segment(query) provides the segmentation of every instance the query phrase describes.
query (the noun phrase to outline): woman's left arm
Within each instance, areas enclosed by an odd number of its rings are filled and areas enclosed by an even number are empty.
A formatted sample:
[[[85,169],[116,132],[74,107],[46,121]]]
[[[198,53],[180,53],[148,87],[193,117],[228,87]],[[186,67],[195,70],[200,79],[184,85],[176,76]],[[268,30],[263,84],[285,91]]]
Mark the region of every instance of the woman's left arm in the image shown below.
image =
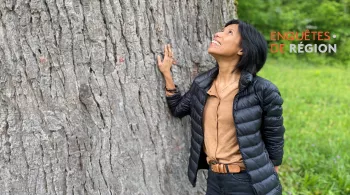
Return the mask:
[[[277,87],[273,83],[268,83],[263,92],[263,117],[262,136],[267,150],[269,155],[269,157],[275,167],[276,171],[278,170],[277,166],[281,165],[283,156],[284,139],[284,135],[285,129],[283,123],[283,115],[282,117],[283,110],[282,108],[283,100],[279,91]]]

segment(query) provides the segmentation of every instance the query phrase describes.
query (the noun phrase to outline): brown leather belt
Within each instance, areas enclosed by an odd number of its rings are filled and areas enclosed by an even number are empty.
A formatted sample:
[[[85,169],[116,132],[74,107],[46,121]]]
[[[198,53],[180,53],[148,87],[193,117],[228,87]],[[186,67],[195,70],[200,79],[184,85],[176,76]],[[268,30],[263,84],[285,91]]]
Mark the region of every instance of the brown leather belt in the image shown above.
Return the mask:
[[[220,173],[238,173],[242,171],[241,167],[239,165],[235,164],[222,164],[215,160],[210,160],[209,163],[210,167],[213,172]]]

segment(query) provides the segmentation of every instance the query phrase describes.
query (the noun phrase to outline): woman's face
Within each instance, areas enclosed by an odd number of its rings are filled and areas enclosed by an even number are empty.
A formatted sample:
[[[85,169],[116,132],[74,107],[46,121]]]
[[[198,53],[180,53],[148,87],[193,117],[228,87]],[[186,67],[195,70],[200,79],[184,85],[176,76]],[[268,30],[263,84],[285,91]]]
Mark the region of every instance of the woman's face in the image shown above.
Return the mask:
[[[240,34],[238,30],[238,24],[233,24],[226,26],[223,31],[219,32],[216,33],[208,49],[208,53],[212,55],[213,57],[217,59],[221,57],[240,57],[243,53],[241,48],[240,47],[240,42],[241,38]]]

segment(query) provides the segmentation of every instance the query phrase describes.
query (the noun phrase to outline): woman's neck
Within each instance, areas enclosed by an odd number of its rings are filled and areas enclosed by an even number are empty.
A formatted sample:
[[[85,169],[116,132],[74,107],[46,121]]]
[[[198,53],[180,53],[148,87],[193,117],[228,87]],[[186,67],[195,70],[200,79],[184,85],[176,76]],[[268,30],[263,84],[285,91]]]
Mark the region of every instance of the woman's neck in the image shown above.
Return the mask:
[[[229,61],[231,62],[218,62],[219,66],[219,72],[217,77],[217,81],[221,84],[219,85],[226,85],[238,79],[240,75],[240,72],[237,70],[235,70],[232,74],[232,72],[235,68],[236,64],[237,66],[238,60],[237,62],[233,61]]]

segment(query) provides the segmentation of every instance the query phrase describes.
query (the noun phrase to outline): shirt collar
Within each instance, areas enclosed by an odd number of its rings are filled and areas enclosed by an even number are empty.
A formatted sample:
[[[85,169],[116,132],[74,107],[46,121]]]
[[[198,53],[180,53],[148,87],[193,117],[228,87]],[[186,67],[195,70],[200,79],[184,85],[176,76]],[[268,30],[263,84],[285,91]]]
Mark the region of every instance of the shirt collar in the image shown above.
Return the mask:
[[[197,83],[199,87],[207,92],[211,87],[211,83],[212,85],[214,79],[217,77],[218,71],[218,66],[215,66],[215,67],[209,70],[198,77],[195,82],[197,82]],[[246,88],[253,80],[253,75],[250,73],[246,71],[241,71],[241,74],[239,82],[239,91],[240,91]]]
[[[208,91],[207,90],[207,94],[218,97],[217,89],[215,84],[215,80],[213,80],[212,84]]]

